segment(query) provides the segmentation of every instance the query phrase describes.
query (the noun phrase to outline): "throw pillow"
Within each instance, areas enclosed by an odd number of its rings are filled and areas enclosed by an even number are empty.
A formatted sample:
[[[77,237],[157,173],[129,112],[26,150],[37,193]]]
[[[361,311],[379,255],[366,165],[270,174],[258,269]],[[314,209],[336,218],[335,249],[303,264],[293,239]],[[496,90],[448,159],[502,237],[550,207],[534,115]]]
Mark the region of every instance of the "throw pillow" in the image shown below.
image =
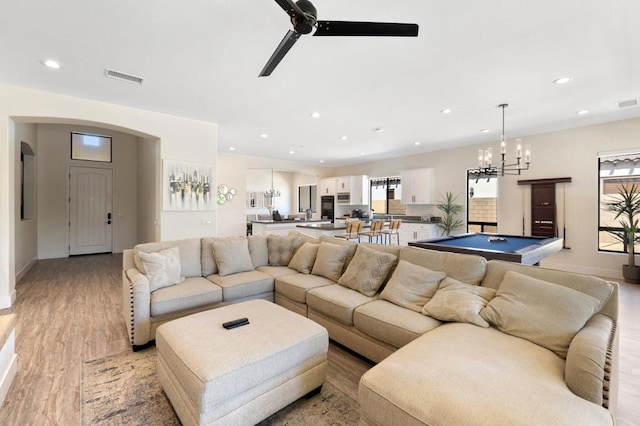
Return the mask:
[[[482,317],[502,332],[525,339],[551,350],[561,357],[566,358],[568,347],[575,334],[580,330],[596,311],[600,302],[593,297],[579,291],[560,285],[543,281],[535,278],[512,271],[507,271],[499,286],[496,295],[480,313]]]
[[[161,288],[170,286],[179,283],[182,279],[180,275],[181,271],[181,266],[179,249],[176,247],[171,248],[150,253],[139,252],[139,256],[144,272],[148,279],[151,292]]]
[[[442,321],[463,322],[486,328],[490,325],[480,316],[480,312],[495,295],[496,291],[494,289],[463,283],[448,277],[440,283],[439,287],[431,299],[422,309],[421,313]]]
[[[254,269],[251,257],[249,251],[248,242],[246,237],[226,237],[222,238],[214,238],[212,244],[215,258],[218,270],[218,275],[223,276],[241,272],[250,271]]]
[[[323,242],[319,246],[311,274],[315,275],[322,276],[336,282],[340,279],[349,250],[348,246],[327,243]]]
[[[446,276],[444,272],[437,272],[409,262],[404,260],[399,260],[398,264],[387,284],[381,293],[381,298],[402,307],[418,312],[420,312],[423,306],[429,301],[436,291],[440,283]]]
[[[248,237],[249,254],[250,253],[253,263],[254,268],[268,265],[268,249],[267,236],[263,235],[252,235]]]
[[[310,274],[314,265],[318,250],[320,244],[304,243],[296,252],[292,258],[288,266],[292,269],[304,274]]]
[[[342,272],[344,272],[353,258],[355,254],[358,244],[354,241],[350,241],[335,237],[325,235],[321,235],[319,238],[320,243],[324,242],[337,245],[346,246],[349,248],[345,262],[344,267]]]
[[[345,272],[338,281],[338,284],[348,287],[370,297],[374,296],[382,284],[397,261],[397,256],[370,248],[363,245],[358,245],[354,256]]]
[[[317,238],[301,232],[297,230],[293,230],[289,231],[288,236],[293,237],[297,236],[298,237],[305,243],[319,244],[320,242],[319,238]]]
[[[297,236],[283,236],[271,234],[267,236],[268,254],[268,261],[270,266],[287,266],[295,253],[302,244],[301,238]]]

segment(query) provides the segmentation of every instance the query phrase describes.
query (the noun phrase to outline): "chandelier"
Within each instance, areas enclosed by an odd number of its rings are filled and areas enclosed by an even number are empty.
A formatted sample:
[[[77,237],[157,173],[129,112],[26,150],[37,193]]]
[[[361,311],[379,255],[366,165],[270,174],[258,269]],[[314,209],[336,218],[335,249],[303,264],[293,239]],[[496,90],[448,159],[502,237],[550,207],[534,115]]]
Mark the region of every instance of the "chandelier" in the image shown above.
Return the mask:
[[[509,105],[505,103],[497,106],[502,109],[502,131],[500,147],[500,164],[493,164],[493,151],[490,147],[484,150],[480,149],[478,153],[478,163],[477,168],[469,170],[469,174],[478,176],[476,178],[490,178],[495,176],[516,175],[520,175],[521,171],[529,169],[531,157],[531,149],[529,144],[525,145],[524,154],[523,156],[522,141],[519,137],[516,140],[516,149],[515,153],[516,161],[510,164],[506,164],[506,159],[507,143],[505,137],[505,119],[504,110]]]
[[[271,173],[272,171],[271,182],[271,187],[266,189],[264,192],[264,196],[269,198],[278,197],[281,195],[279,188],[275,188],[274,185],[274,171],[272,168]]]

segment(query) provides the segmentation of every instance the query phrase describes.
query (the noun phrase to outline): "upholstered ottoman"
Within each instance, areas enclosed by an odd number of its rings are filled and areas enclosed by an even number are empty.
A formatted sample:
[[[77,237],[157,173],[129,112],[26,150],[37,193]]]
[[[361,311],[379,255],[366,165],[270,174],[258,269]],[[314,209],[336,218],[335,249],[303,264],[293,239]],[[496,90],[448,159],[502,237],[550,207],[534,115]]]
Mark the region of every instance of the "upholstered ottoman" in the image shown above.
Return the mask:
[[[159,380],[183,425],[253,425],[305,395],[321,387],[326,379],[328,336],[326,329],[306,318],[265,300],[251,300],[195,314],[168,322],[159,327],[156,334],[156,344],[158,355],[157,367]],[[226,330],[221,324],[243,317],[248,317],[250,324]]]

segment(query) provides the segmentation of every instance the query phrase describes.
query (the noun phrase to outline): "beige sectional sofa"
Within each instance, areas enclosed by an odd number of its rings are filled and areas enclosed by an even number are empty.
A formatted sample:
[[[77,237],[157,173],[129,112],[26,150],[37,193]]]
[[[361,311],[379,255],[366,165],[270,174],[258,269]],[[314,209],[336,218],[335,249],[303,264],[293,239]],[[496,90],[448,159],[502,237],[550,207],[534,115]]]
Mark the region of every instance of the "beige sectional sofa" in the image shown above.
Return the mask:
[[[398,424],[448,425],[453,424],[613,424],[617,391],[617,348],[618,286],[599,278],[500,261],[487,261],[482,257],[402,247],[350,242],[330,237],[313,238],[294,233],[288,237],[255,237],[231,239],[198,239],[140,245],[125,254],[123,276],[126,318],[133,346],[153,340],[156,326],[165,321],[197,311],[253,298],[267,298],[326,327],[331,339],[378,363],[361,378],[359,396],[364,422],[377,425]],[[157,252],[177,246],[182,261],[180,274],[186,278],[177,284],[152,291],[141,262],[145,252]],[[229,260],[228,252],[249,255],[251,266],[239,267]]]

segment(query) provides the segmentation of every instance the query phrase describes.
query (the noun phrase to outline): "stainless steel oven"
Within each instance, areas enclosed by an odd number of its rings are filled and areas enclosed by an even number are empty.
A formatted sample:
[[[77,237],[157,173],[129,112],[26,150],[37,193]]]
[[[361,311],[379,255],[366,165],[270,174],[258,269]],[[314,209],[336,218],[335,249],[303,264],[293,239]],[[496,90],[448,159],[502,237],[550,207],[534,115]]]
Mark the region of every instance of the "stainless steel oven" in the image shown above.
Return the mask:
[[[348,192],[338,192],[337,195],[336,200],[337,198],[337,204],[350,204],[350,193]]]

